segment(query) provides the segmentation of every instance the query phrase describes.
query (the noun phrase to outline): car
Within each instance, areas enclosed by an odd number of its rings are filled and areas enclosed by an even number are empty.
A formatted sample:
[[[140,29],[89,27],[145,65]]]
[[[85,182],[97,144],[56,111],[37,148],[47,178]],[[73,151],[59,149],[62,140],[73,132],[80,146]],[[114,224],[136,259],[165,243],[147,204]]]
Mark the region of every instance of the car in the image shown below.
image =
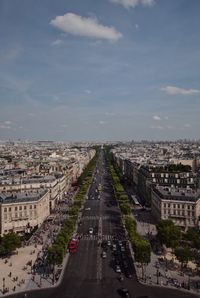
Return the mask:
[[[119,239],[118,244],[120,247],[124,245],[123,244],[121,240],[120,241]]]
[[[107,242],[108,247],[109,246],[111,246],[111,241],[109,239]]]
[[[115,271],[118,273],[121,273],[121,269],[119,265],[116,265]]]
[[[92,208],[88,207],[84,209],[87,211],[92,210],[90,209]]]
[[[112,250],[115,251],[117,250],[116,244],[113,244],[112,246]]]
[[[102,253],[102,258],[106,258],[107,256],[106,252],[104,250]]]
[[[119,290],[118,288],[118,293],[119,293],[121,297],[128,298],[130,297],[130,294],[127,288],[120,288]]]
[[[125,275],[127,278],[131,278],[132,276],[132,275],[131,271],[127,268],[125,268],[124,271],[125,271]]]
[[[89,230],[89,234],[92,235],[94,231],[92,227],[90,227]]]
[[[102,241],[101,246],[104,250],[107,248],[107,243],[104,239],[104,241]]]

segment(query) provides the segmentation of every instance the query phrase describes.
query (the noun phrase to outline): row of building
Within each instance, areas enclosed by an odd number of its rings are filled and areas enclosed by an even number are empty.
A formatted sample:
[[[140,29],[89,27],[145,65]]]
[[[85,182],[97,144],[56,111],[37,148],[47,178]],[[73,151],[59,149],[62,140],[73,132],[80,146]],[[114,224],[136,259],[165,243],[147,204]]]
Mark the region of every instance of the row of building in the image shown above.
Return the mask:
[[[117,147],[112,150],[113,158],[116,165],[120,168],[127,179],[135,188],[139,196],[142,203],[151,206],[151,212],[158,221],[162,219],[171,219],[176,224],[186,229],[189,227],[200,227],[200,184],[199,165],[200,149],[197,145],[193,148],[194,152],[191,151],[192,145],[174,143],[166,145],[158,144],[137,144],[127,147]]]
[[[72,148],[61,145],[61,147],[53,143],[42,149],[37,143],[37,148],[32,144],[25,144],[24,146],[20,143],[20,149],[16,146],[5,144],[6,148],[0,148],[0,235],[13,231],[21,234],[30,233],[32,229],[39,227],[50,214],[53,213],[59,201],[66,199],[66,194],[71,187],[75,185],[78,178],[86,166],[95,154],[95,150],[87,147],[81,148]]]

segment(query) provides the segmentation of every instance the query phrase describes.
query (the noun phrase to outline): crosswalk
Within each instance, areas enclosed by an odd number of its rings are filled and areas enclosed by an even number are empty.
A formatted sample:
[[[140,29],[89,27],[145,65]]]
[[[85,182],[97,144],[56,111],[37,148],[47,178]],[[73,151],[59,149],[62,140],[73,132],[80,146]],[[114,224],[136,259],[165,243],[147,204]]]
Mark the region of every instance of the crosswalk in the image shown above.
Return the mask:
[[[96,235],[92,235],[86,234],[82,236],[81,239],[81,240],[85,240],[89,241],[94,240],[92,241],[97,240],[97,241],[100,240],[114,240],[114,236],[112,235],[100,235],[102,236]]]
[[[106,215],[102,216],[98,216],[96,215],[94,216],[84,216],[83,215],[82,220],[99,220],[101,218],[103,220],[107,220],[112,218],[113,217]]]

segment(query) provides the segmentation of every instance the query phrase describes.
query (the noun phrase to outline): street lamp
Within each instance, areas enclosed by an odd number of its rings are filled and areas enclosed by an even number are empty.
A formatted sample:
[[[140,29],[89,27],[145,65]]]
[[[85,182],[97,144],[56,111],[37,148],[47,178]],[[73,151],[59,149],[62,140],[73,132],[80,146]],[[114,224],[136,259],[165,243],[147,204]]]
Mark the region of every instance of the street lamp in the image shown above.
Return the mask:
[[[3,294],[5,291],[5,278],[3,276]]]
[[[188,273],[188,290],[190,290],[190,273]]]
[[[156,273],[157,279],[157,284],[159,284],[159,272],[158,268]]]

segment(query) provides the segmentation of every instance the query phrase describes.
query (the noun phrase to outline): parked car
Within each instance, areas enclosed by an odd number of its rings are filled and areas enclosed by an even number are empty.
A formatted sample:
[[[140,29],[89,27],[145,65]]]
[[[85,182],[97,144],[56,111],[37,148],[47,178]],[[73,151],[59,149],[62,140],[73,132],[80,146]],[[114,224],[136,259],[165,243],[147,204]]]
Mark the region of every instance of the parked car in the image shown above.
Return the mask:
[[[120,288],[119,290],[118,288],[118,293],[119,293],[121,297],[128,298],[130,297],[130,294],[127,288]]]

